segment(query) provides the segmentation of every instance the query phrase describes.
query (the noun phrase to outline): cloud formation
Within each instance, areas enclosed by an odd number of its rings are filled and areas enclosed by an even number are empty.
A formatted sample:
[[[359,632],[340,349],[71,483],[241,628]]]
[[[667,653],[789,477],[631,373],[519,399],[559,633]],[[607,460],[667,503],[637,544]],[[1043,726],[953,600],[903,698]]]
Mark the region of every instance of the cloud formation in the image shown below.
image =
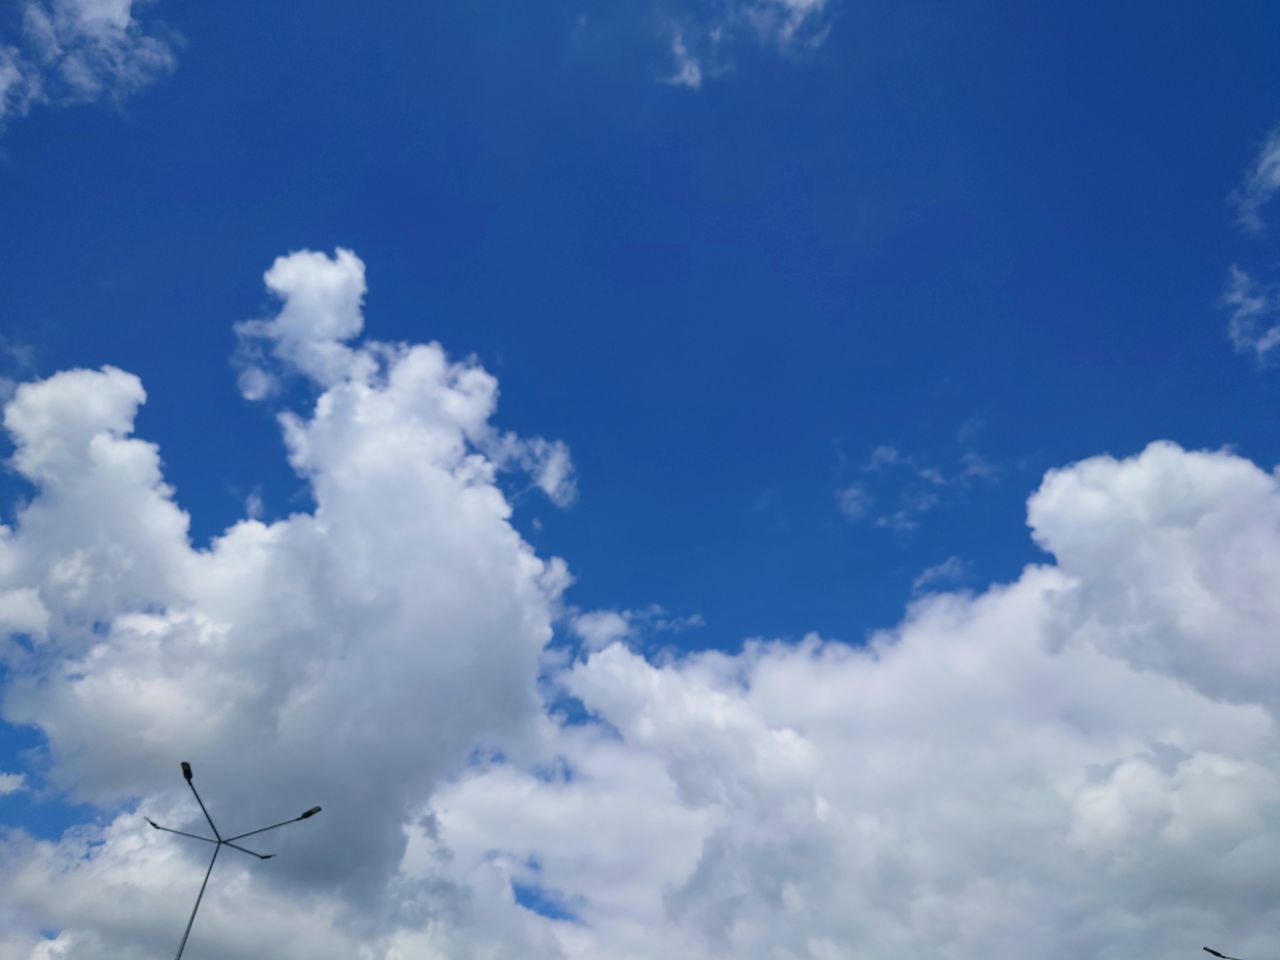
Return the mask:
[[[37,103],[61,106],[100,100],[119,101],[173,70],[176,63],[171,35],[157,23],[135,16],[135,11],[150,5],[144,0],[24,0],[6,25],[14,30],[13,39],[6,43],[0,33],[0,127],[11,118],[25,116]]]
[[[799,645],[751,642],[741,654],[704,653],[657,665],[615,643],[577,664],[561,680],[603,724],[563,731],[555,746],[570,775],[549,779],[502,762],[464,777],[439,799],[443,836],[463,862],[479,862],[497,846],[523,884],[538,884],[575,916],[572,957],[877,957],[883,955],[1161,958],[1230,932],[1241,953],[1264,947],[1278,889],[1265,864],[1277,849],[1280,788],[1273,639],[1280,608],[1270,588],[1280,562],[1280,490],[1273,476],[1236,457],[1155,444],[1134,459],[1092,459],[1049,475],[1028,506],[1035,536],[1057,559],[977,596],[937,593],[915,602],[900,625],[860,648],[811,636]],[[582,830],[588,810],[603,821]]]
[[[1280,188],[1280,130],[1275,130],[1270,134],[1260,150],[1240,187],[1232,193],[1231,199],[1236,208],[1238,221],[1249,232],[1260,233],[1266,227],[1260,213]]]
[[[679,9],[670,9],[664,16],[670,40],[671,71],[663,78],[669,84],[698,90],[707,78],[722,74],[731,69],[733,47],[739,43],[752,42],[788,55],[817,47],[825,40],[830,28],[830,0],[712,0],[682,5]]]
[[[952,555],[939,563],[928,567],[915,577],[912,584],[912,593],[918,593],[942,583],[961,581],[968,575],[968,565],[962,558]]]
[[[279,259],[266,276],[284,306],[261,330],[274,336],[276,363],[307,381],[317,396],[309,411],[279,414],[289,462],[310,483],[315,509],[268,524],[246,517],[203,550],[192,549],[186,516],[162,476],[158,449],[131,434],[137,410],[146,397],[138,378],[114,368],[69,371],[19,387],[4,416],[16,450],[11,464],[35,489],[0,542],[0,606],[6,637],[5,719],[41,729],[48,739],[47,779],[74,798],[106,806],[143,797],[141,810],[54,844],[13,837],[6,846],[8,889],[0,898],[33,928],[64,929],[74,956],[118,956],[172,938],[172,919],[197,855],[138,828],[140,811],[187,829],[194,813],[175,785],[176,761],[189,758],[207,779],[209,799],[229,821],[268,822],[320,801],[325,817],[270,839],[282,868],[252,880],[242,864],[227,863],[225,914],[272,939],[278,929],[282,956],[351,956],[351,938],[382,937],[431,885],[450,887],[433,872],[410,881],[400,874],[408,827],[419,821],[423,798],[478,745],[524,739],[544,721],[537,690],[538,662],[567,573],[562,562],[537,558],[509,524],[511,508],[495,482],[501,465],[480,450],[495,434],[496,381],[476,364],[452,362],[438,346],[345,342],[359,333],[363,266],[355,256],[303,253]],[[323,928],[349,926],[327,945],[291,943],[279,904],[289,895],[315,904]],[[204,930],[210,950],[232,958],[262,953],[218,924],[216,906]],[[134,883],[154,895],[146,910],[120,915],[121,891]]]
[[[18,773],[8,773],[0,772],[0,796],[3,796],[22,791],[26,789],[26,779],[24,774]]]
[[[1260,367],[1268,366],[1280,341],[1280,297],[1274,284],[1257,279],[1256,274],[1235,264],[1230,267],[1221,302],[1228,312],[1227,335],[1237,352],[1252,356]],[[1229,198],[1236,208],[1238,223],[1248,232],[1259,235],[1266,229],[1262,213],[1280,187],[1280,129],[1271,133],[1254,161],[1244,182]]]
[[[906,453],[893,446],[881,445],[874,448],[859,471],[862,479],[838,488],[835,497],[837,509],[849,521],[872,520],[874,526],[906,535],[919,528],[924,515],[942,505],[948,497],[960,496],[979,482],[994,483],[999,479],[999,470],[970,446],[980,426],[977,420],[969,420],[956,437],[965,447],[952,467],[943,468]],[[871,509],[878,503],[892,504],[892,509],[881,511]]]
[[[1280,345],[1280,300],[1275,291],[1262,284],[1241,268],[1233,265],[1230,270],[1226,289],[1223,295],[1223,303],[1229,309],[1228,335],[1236,351],[1253,356],[1260,366],[1269,363],[1274,350]]]
[[[1156,443],[1129,459],[1093,458],[1050,472],[1028,502],[1028,523],[1047,560],[978,593],[930,592],[910,602],[899,625],[857,645],[811,635],[799,644],[753,640],[736,653],[643,654],[624,642],[651,611],[577,611],[563,601],[570,578],[562,561],[540,557],[514,530],[499,473],[522,466],[495,425],[497,381],[474,362],[453,362],[440,347],[362,340],[364,268],[354,254],[285,256],[266,275],[281,309],[248,329],[266,377],[300,380],[314,399],[279,415],[289,461],[312,489],[315,507],[269,524],[247,517],[197,551],[155,446],[132,434],[144,387],[120,369],[71,370],[19,388],[5,410],[15,469],[34,490],[0,538],[0,613],[7,670],[4,717],[42,730],[49,748],[33,779],[98,806],[102,818],[49,841],[11,830],[0,839],[0,959],[95,959],[172,950],[202,874],[201,854],[145,827],[142,813],[182,828],[198,824],[175,764],[191,759],[218,817],[252,826],[320,802],[324,815],[270,839],[271,863],[223,861],[194,934],[211,956],[296,958],[509,957],[590,960],[833,959],[903,955],[1155,958],[1229,939],[1238,954],[1262,953],[1280,915],[1279,657],[1280,480],[1238,456]],[[557,622],[586,641],[568,658],[545,656]]]
[[[674,616],[657,603],[641,609],[579,611],[571,607],[566,611],[569,630],[585,645],[586,650],[600,650],[615,642],[628,642],[661,633],[681,633],[687,630],[705,626],[705,619],[697,613],[685,616]]]

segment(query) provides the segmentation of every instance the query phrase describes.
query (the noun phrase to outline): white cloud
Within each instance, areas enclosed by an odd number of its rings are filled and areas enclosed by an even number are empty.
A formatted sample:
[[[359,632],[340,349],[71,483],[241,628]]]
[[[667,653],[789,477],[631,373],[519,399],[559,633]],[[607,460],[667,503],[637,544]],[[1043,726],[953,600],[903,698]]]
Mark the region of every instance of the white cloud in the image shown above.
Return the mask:
[[[1274,284],[1257,280],[1249,271],[1232,264],[1221,302],[1228,312],[1227,334],[1237,352],[1251,355],[1260,367],[1268,366],[1280,341],[1280,294]],[[1239,223],[1251,233],[1261,233],[1265,225],[1261,214],[1280,187],[1280,130],[1275,130],[1269,136],[1240,188],[1232,193],[1231,198],[1237,209]]]
[[[4,717],[42,730],[48,739],[48,780],[82,801],[110,804],[142,795],[144,809],[181,827],[195,820],[176,773],[178,759],[192,760],[215,810],[230,823],[267,822],[319,801],[324,817],[268,839],[284,855],[268,865],[227,863],[219,903],[201,923],[210,950],[231,957],[261,955],[250,934],[260,934],[287,956],[351,956],[357,943],[389,943],[436,908],[418,901],[437,888],[458,901],[428,940],[443,942],[471,911],[497,909],[524,923],[501,884],[496,907],[477,900],[483,870],[460,886],[444,867],[409,879],[400,872],[407,834],[430,790],[478,745],[502,742],[511,751],[545,722],[537,691],[539,661],[567,575],[560,561],[539,559],[510,526],[510,505],[494,483],[498,467],[479,446],[491,437],[497,382],[476,364],[451,362],[440,347],[337,342],[358,332],[363,267],[353,255],[300,254],[278,260],[267,278],[285,299],[280,315],[264,323],[281,370],[308,377],[319,392],[309,412],[280,414],[291,465],[310,483],[316,507],[268,525],[246,517],[202,551],[191,548],[184,514],[161,476],[159,451],[130,433],[145,392],[136,377],[112,368],[70,371],[19,388],[4,417],[16,447],[12,465],[36,490],[0,541],[0,607],[9,623],[42,626],[41,641],[8,640]],[[76,956],[117,956],[173,938],[198,854],[149,833],[134,811],[54,845],[10,838],[5,901],[26,930],[63,928]],[[285,900],[297,900],[315,933],[293,944]],[[239,916],[247,934],[235,935],[231,917]]]
[[[627,618],[618,612],[611,610],[586,611],[572,618],[570,625],[574,633],[591,649],[602,649],[612,643],[626,638],[633,630]]]
[[[749,0],[732,8],[732,14],[746,20],[762,40],[784,48],[798,42],[816,44],[825,39],[826,27],[819,22],[828,7],[827,0]]]
[[[265,513],[265,507],[260,492],[254,491],[246,495],[244,503],[245,515],[248,519],[257,520],[261,520]]]
[[[22,791],[26,789],[26,778],[24,774],[20,773],[10,773],[0,772],[0,796],[4,796]]]
[[[241,391],[247,400],[264,400],[281,393],[281,377],[300,376],[323,389],[347,382],[382,382],[393,387],[396,376],[409,379],[404,389],[414,389],[414,378],[445,378],[451,388],[440,396],[441,409],[426,414],[432,419],[453,422],[460,431],[450,442],[471,443],[482,455],[486,470],[518,465],[557,506],[569,507],[577,497],[575,472],[567,444],[538,437],[524,438],[494,430],[488,422],[497,400],[497,381],[475,363],[445,365],[439,344],[413,348],[404,345],[374,342],[354,347],[348,344],[363,332],[363,300],[367,289],[364,264],[353,252],[339,248],[332,258],[318,252],[302,251],[278,259],[263,277],[266,287],[283,305],[272,318],[237,323]],[[297,419],[287,414],[281,419],[289,436]],[[387,411],[391,417],[404,411]]]
[[[845,486],[836,492],[836,503],[838,511],[847,519],[853,521],[862,519],[867,513],[874,500],[868,491],[861,485],[856,483]]]
[[[542,438],[533,438],[522,442],[518,450],[517,458],[521,466],[532,474],[535,485],[557,505],[563,508],[571,505],[577,498],[576,474],[567,445],[562,441],[549,442]]]
[[[14,117],[26,115],[35,104],[65,105],[101,100],[120,100],[173,70],[175,63],[172,42],[160,25],[135,17],[135,11],[150,5],[143,0],[26,0],[15,9],[16,42],[0,43],[0,125]]]
[[[470,773],[438,797],[442,836],[464,864],[498,852],[518,864],[538,864],[522,876],[571,909],[579,924],[560,937],[570,957],[815,958],[887,955],[1161,958],[1199,942],[1231,943],[1237,956],[1263,951],[1280,912],[1271,861],[1279,851],[1280,747],[1274,643],[1280,610],[1272,587],[1280,568],[1280,488],[1275,477],[1228,453],[1192,453],[1157,443],[1128,461],[1099,457],[1050,474],[1029,503],[1035,536],[1058,560],[975,596],[942,593],[917,600],[901,625],[861,649],[811,636],[803,644],[754,643],[739,655],[695,654],[657,665],[615,643],[571,668],[562,683],[608,726],[569,728],[548,744],[565,773],[550,778],[505,762]],[[600,811],[604,822],[584,831],[585,811]]]
[[[648,607],[636,610],[597,610],[582,612],[572,611],[569,618],[569,625],[572,632],[582,640],[588,650],[599,650],[615,642],[628,642],[642,635],[657,633],[681,633],[687,630],[705,626],[705,619],[697,613],[685,616],[674,616],[659,604],[653,604]]]
[[[980,454],[974,451],[966,451],[961,457],[961,473],[959,478],[960,482],[968,480],[979,479],[991,481],[996,479],[999,474],[999,469]]]
[[[879,445],[871,453],[864,469],[868,471],[880,471],[899,462],[912,463],[911,458],[903,456],[897,448],[887,445]]]
[[[874,526],[904,535],[919,528],[923,515],[960,495],[980,481],[988,483],[997,482],[999,469],[973,449],[962,450],[955,468],[944,468],[926,462],[891,445],[880,445],[874,448],[861,468],[864,482],[853,484],[837,491],[837,504],[848,519],[859,519],[867,514],[877,499],[895,506],[874,518]],[[957,439],[966,446],[976,437],[977,429],[972,418],[958,432]]]
[[[917,593],[935,584],[942,582],[962,580],[968,574],[968,566],[960,557],[951,556],[938,564],[929,567],[922,571],[914,580],[912,584],[912,593]]]
[[[1239,223],[1246,229],[1255,233],[1261,232],[1265,226],[1260,213],[1280,188],[1280,129],[1271,133],[1256,157],[1242,185],[1233,193],[1231,198],[1236,207]]]
[[[699,89],[707,78],[723,74],[731,68],[732,50],[736,44],[749,41],[789,56],[820,46],[829,32],[829,0],[711,0],[684,6],[678,13],[672,12],[667,19],[672,67],[663,80],[673,85]]]
[[[1250,354],[1261,364],[1267,363],[1272,353],[1280,343],[1280,300],[1275,291],[1254,280],[1247,272],[1234,265],[1230,269],[1227,287],[1223,296],[1224,304],[1229,308],[1228,335],[1237,352]]]
[[[19,388],[5,412],[18,470],[35,492],[0,538],[0,615],[7,629],[5,717],[40,728],[50,744],[42,779],[104,809],[101,821],[44,841],[11,830],[0,838],[0,957],[95,959],[172,950],[200,878],[200,853],[146,827],[140,813],[181,827],[198,822],[175,762],[191,759],[216,817],[249,826],[321,802],[322,816],[270,837],[276,861],[221,860],[194,934],[210,956],[286,958],[518,957],[614,960],[1003,956],[1157,959],[1206,941],[1261,955],[1280,916],[1280,837],[1279,636],[1280,480],[1238,456],[1156,444],[1128,460],[1098,457],[1049,473],[1027,507],[1034,537],[1052,556],[1006,585],[916,598],[898,626],[857,647],[812,635],[799,644],[751,642],[741,652],[646,656],[615,640],[649,611],[571,612],[573,628],[595,639],[563,669],[538,676],[568,573],[520,540],[495,479],[510,442],[494,426],[497,382],[473,362],[452,362],[440,347],[359,342],[358,260],[294,254],[275,278],[298,270],[261,345],[274,375],[308,378],[317,395],[307,410],[281,413],[290,462],[311,485],[316,507],[268,525],[248,518],[196,551],[154,446],[131,435],[143,386],[122,370],[71,371]],[[590,719],[574,724],[549,716],[538,683],[578,699]],[[553,921],[517,906],[513,885],[537,891],[573,918]]]
[[[702,69],[699,60],[692,55],[685,44],[682,30],[675,29],[672,36],[671,49],[672,58],[674,62],[674,70],[666,81],[673,85],[697,89],[702,86]]]

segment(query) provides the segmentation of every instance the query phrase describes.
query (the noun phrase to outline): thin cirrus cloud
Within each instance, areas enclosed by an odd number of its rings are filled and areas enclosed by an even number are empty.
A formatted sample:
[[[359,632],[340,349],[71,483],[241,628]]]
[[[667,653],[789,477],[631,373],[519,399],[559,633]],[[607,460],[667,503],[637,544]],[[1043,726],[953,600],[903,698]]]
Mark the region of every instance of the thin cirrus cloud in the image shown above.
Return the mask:
[[[941,562],[926,568],[912,581],[912,593],[919,593],[929,588],[936,588],[938,584],[952,583],[963,580],[968,574],[968,564],[961,558],[953,555]]]
[[[960,430],[956,438],[969,448],[962,451],[952,466],[940,467],[889,445],[880,445],[874,448],[859,471],[862,479],[837,488],[835,498],[837,509],[845,519],[854,522],[869,520],[877,527],[904,534],[917,530],[926,514],[942,505],[946,500],[978,483],[995,483],[999,477],[999,469],[970,446],[976,428],[967,425]],[[877,504],[889,505],[882,511],[875,510]]]
[[[733,50],[739,43],[755,43],[788,56],[822,45],[830,29],[831,0],[714,0],[710,2],[687,3],[662,14],[669,37],[670,70],[661,78],[668,84],[697,90],[709,78],[724,74],[732,68]]]
[[[1254,160],[1241,185],[1229,197],[1236,209],[1238,223],[1247,230],[1256,233],[1262,232],[1265,228],[1262,210],[1280,189],[1280,130],[1274,130],[1269,135]]]
[[[1231,264],[1221,302],[1228,314],[1227,335],[1237,352],[1252,356],[1260,368],[1271,364],[1280,339],[1280,294],[1273,283],[1258,279],[1255,273],[1236,264]],[[1230,199],[1236,210],[1238,223],[1248,233],[1261,237],[1267,227],[1262,213],[1280,189],[1280,129],[1270,134],[1254,160],[1241,185],[1231,194]]]
[[[1156,443],[1130,458],[1095,457],[1050,472],[1028,500],[1028,524],[1046,556],[1012,581],[965,593],[932,590],[911,602],[898,625],[858,645],[811,635],[799,643],[750,641],[735,652],[642,653],[626,641],[653,611],[577,611],[564,601],[571,578],[563,561],[540,556],[516,531],[500,474],[527,469],[496,424],[497,380],[475,363],[452,361],[440,345],[390,345],[364,337],[364,264],[343,252],[283,256],[266,275],[279,310],[247,329],[264,376],[305,381],[315,402],[278,413],[291,464],[313,491],[315,508],[269,523],[247,516],[198,550],[155,445],[133,435],[143,384],[117,368],[66,371],[19,387],[4,411],[16,469],[35,491],[0,538],[5,718],[43,732],[47,754],[23,774],[100,809],[99,817],[55,839],[0,833],[0,958],[99,960],[171,950],[200,878],[198,854],[147,828],[142,814],[183,827],[199,818],[176,773],[176,759],[193,760],[209,802],[249,823],[291,813],[279,804],[321,802],[324,816],[271,841],[271,868],[231,860],[206,899],[197,931],[206,952],[232,960],[427,956],[599,960],[834,958],[900,955],[1162,958],[1229,933],[1241,954],[1262,953],[1280,917],[1280,735],[1280,595],[1280,479],[1237,455]],[[585,642],[568,657],[545,658],[555,625],[566,622]],[[581,705],[571,719],[549,706],[569,698]]]
[[[1280,298],[1275,289],[1257,280],[1249,273],[1237,265],[1232,265],[1229,271],[1227,286],[1223,294],[1223,303],[1229,313],[1227,333],[1231,342],[1237,351],[1254,357],[1260,367],[1270,364],[1275,348],[1280,345]]]
[[[63,106],[102,100],[119,101],[174,70],[176,62],[171,33],[157,21],[138,12],[151,5],[141,0],[26,0],[11,11],[6,22],[0,24],[0,118],[0,125],[30,112],[37,105]]]

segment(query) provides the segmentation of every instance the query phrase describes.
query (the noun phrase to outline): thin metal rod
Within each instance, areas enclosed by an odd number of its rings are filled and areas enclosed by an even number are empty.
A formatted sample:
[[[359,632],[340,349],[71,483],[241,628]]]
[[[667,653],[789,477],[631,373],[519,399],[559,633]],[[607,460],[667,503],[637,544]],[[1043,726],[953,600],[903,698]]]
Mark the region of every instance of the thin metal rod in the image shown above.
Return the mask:
[[[145,818],[150,825],[156,829],[211,843],[218,843],[216,839],[208,838],[163,826],[156,823],[149,818]]]
[[[210,826],[218,840],[222,840],[221,836],[213,822],[211,817],[208,812],[196,789],[192,780],[186,780],[196,798]]]
[[[263,855],[247,849],[229,841],[222,841],[222,844],[233,848],[242,852],[263,860],[273,858],[274,854]]]
[[[1212,948],[1205,946],[1203,950],[1216,957],[1221,958],[1221,960],[1238,960],[1238,958],[1229,957]]]
[[[229,838],[228,837],[226,842],[237,840],[286,825],[300,821],[302,817],[296,817],[291,819]]]
[[[223,844],[219,842],[216,846],[203,882],[199,892],[175,959],[180,960],[191,930],[196,915],[215,862]]]

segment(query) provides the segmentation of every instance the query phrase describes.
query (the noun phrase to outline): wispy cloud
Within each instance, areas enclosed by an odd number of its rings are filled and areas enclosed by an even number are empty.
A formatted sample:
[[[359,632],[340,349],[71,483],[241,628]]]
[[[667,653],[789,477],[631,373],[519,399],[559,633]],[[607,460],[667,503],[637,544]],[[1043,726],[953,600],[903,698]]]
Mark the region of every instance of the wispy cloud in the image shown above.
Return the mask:
[[[700,62],[691,54],[685,43],[683,31],[677,28],[673,30],[671,45],[671,53],[675,66],[674,72],[667,78],[667,82],[673,85],[697,89],[702,86],[702,71]]]
[[[10,773],[0,772],[0,796],[5,796],[25,790],[27,785],[25,775],[21,773]]]
[[[959,581],[968,575],[968,564],[959,557],[953,555],[940,563],[929,567],[922,571],[914,580],[912,584],[913,593],[923,593],[927,588],[939,583]]]
[[[869,519],[875,527],[906,534],[918,528],[924,515],[943,504],[947,498],[978,483],[993,483],[1000,477],[998,468],[974,449],[964,449],[952,463],[945,466],[902,451],[898,447],[882,444],[873,448],[860,468],[861,480],[843,485],[836,492],[836,504],[840,513],[849,521]],[[976,437],[979,427],[972,419],[957,431],[957,440],[967,447]],[[877,503],[891,505],[882,513],[875,513],[872,508]]]
[[[1260,365],[1268,362],[1272,353],[1280,342],[1280,298],[1275,289],[1258,282],[1248,272],[1232,264],[1222,300],[1229,310],[1228,335],[1236,350],[1254,356]]]
[[[1221,303],[1228,313],[1227,335],[1237,352],[1253,357],[1259,367],[1268,366],[1280,341],[1280,290],[1275,283],[1257,277],[1256,273],[1233,263],[1229,269]],[[1280,188],[1280,127],[1271,132],[1254,160],[1242,183],[1229,197],[1236,210],[1238,223],[1246,231],[1255,235],[1263,233],[1265,224],[1262,213]]]
[[[646,633],[680,633],[687,630],[705,626],[705,621],[701,614],[696,613],[685,616],[673,615],[660,604],[652,604],[645,608],[617,610],[606,609],[569,613],[569,629],[582,641],[588,650],[600,650],[617,641],[626,641]]]
[[[133,10],[149,5],[141,0],[25,0],[0,28],[12,32],[11,38],[0,33],[0,124],[25,115],[38,103],[59,106],[96,101],[119,101],[173,70],[175,63],[172,33],[157,22],[140,20]]]
[[[848,520],[860,520],[866,515],[874,500],[864,486],[854,483],[840,489],[836,494],[836,502],[839,512]]]
[[[871,471],[878,471],[897,463],[902,459],[902,454],[894,447],[886,445],[880,445],[875,448],[870,455],[864,469]]]
[[[797,55],[820,46],[829,34],[831,0],[719,0],[668,13],[665,20],[670,39],[671,68],[663,78],[664,82],[698,90],[707,78],[726,74],[732,67],[734,47],[742,43],[754,43],[787,55]]]
[[[0,400],[6,401],[13,395],[18,383],[18,378],[26,379],[32,375],[36,368],[36,356],[34,348],[28,344],[10,339],[0,334]]]
[[[1256,233],[1262,232],[1265,227],[1261,214],[1262,208],[1267,205],[1280,187],[1280,129],[1272,131],[1256,157],[1243,183],[1231,195],[1231,200],[1236,208],[1238,222],[1247,230]]]

